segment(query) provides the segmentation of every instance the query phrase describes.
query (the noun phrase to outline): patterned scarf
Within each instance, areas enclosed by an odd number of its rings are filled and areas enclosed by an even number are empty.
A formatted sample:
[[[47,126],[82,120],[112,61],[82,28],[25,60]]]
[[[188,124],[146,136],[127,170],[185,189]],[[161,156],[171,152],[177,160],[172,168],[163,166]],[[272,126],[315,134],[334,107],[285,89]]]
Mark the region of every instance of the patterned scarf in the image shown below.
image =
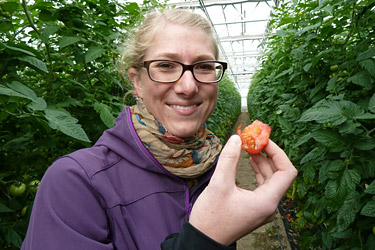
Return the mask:
[[[184,178],[195,178],[208,171],[216,159],[221,150],[222,146],[220,140],[203,125],[199,131],[194,136],[186,138],[181,138],[171,135],[155,117],[148,112],[141,98],[136,97],[137,104],[130,108],[134,125],[135,128],[142,142],[149,151],[168,171],[177,176]]]

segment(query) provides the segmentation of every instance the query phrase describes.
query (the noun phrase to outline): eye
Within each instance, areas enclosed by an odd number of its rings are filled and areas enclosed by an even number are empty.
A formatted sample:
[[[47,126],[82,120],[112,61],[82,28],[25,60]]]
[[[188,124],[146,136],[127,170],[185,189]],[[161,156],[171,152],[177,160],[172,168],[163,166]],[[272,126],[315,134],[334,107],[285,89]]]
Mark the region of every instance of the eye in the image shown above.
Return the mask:
[[[215,63],[209,62],[203,62],[205,63],[200,63],[195,66],[196,70],[203,71],[215,71]]]
[[[164,70],[170,70],[174,69],[178,67],[178,64],[174,63],[175,62],[165,61],[156,61],[153,63],[153,67]]]

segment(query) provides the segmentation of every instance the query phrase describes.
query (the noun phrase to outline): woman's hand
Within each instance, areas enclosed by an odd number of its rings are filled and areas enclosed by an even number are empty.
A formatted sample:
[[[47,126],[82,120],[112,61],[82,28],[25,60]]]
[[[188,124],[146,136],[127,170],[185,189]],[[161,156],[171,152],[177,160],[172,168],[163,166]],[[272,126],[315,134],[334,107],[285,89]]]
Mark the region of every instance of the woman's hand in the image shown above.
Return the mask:
[[[237,165],[241,154],[241,141],[239,136],[233,135],[226,144],[221,154],[215,171],[209,184],[199,197],[193,207],[189,222],[199,230],[214,240],[225,245],[229,245],[261,226],[271,221],[274,217],[278,205],[281,199],[297,175],[297,171],[284,152],[275,143],[270,140],[264,150],[268,158],[261,154],[251,155],[250,163],[256,174],[256,178],[259,186],[253,191],[242,189],[236,186],[235,182]]]

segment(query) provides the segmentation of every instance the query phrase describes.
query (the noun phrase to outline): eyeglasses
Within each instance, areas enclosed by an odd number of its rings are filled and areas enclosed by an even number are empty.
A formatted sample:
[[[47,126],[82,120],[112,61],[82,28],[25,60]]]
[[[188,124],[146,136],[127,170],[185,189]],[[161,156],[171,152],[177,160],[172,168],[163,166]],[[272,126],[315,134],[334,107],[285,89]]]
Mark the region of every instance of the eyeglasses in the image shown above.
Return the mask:
[[[172,83],[178,81],[182,76],[186,70],[191,71],[193,76],[196,81],[203,83],[215,83],[219,82],[222,78],[227,67],[227,63],[213,60],[200,61],[190,65],[186,65],[182,63],[177,61],[161,59],[153,60],[144,61],[142,66],[147,69],[150,80],[161,83]]]

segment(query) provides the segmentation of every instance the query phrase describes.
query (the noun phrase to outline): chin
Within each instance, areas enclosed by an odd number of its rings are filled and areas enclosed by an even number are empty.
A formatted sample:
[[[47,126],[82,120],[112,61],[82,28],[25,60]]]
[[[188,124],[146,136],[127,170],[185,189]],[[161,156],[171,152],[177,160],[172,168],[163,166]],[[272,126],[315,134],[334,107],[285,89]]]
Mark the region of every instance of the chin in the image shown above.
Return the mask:
[[[200,129],[194,129],[190,130],[186,129],[182,130],[180,129],[178,130],[171,130],[169,131],[172,135],[182,138],[190,137],[195,135],[198,131]]]

